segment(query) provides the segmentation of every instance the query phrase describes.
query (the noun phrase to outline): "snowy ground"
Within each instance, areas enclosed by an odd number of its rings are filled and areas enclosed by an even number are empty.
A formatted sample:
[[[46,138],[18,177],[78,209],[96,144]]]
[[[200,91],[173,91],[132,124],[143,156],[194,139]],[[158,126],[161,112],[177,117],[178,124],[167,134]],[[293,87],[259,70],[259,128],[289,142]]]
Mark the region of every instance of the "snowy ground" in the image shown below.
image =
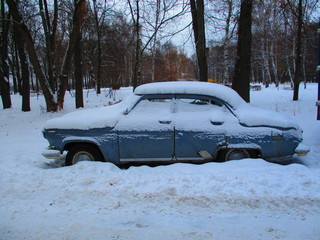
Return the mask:
[[[286,90],[287,86],[281,86],[279,90],[274,87],[251,92],[251,101],[253,105],[282,112],[296,119],[304,130],[305,143],[312,149],[308,156],[288,158],[285,165],[267,162],[261,159],[251,159],[221,163],[209,163],[200,165],[186,164],[178,164],[152,167],[144,166],[121,169],[109,163],[85,162],[69,167],[55,167],[55,163],[41,157],[41,150],[47,146],[46,140],[42,137],[41,130],[46,120],[74,110],[74,99],[67,93],[66,98],[66,109],[59,113],[47,113],[43,110],[44,102],[42,97],[33,96],[31,100],[32,111],[28,113],[20,112],[21,100],[20,96],[12,96],[13,108],[0,111],[0,240],[40,239],[39,240],[104,239],[215,239],[219,240],[236,239],[256,240],[261,239],[320,240],[320,121],[316,121],[317,84],[309,84],[305,90],[301,84],[300,101],[292,102],[292,90]],[[107,91],[97,97],[92,89],[85,97],[86,108],[104,105],[111,99],[106,98]],[[122,89],[117,94],[117,98],[124,98],[131,89]]]

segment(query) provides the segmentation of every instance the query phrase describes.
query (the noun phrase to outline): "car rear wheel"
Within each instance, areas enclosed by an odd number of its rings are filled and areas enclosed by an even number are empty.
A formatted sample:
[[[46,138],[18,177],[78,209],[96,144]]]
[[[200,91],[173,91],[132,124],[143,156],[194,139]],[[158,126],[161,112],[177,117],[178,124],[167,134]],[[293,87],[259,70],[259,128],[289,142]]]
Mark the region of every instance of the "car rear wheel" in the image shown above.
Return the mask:
[[[248,158],[250,158],[250,155],[247,150],[243,149],[231,149],[227,151],[225,151],[225,154],[223,154],[224,161],[237,160]]]
[[[92,145],[86,144],[78,144],[74,146],[68,151],[66,158],[66,163],[65,161],[66,166],[69,166],[77,163],[81,161],[102,161],[103,159],[102,155],[98,148]]]

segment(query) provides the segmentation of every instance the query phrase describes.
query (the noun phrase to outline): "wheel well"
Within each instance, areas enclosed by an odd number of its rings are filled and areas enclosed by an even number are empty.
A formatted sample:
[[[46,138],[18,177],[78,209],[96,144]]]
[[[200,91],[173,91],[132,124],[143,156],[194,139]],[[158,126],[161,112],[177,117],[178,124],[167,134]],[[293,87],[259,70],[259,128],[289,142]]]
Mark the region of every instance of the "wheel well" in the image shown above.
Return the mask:
[[[227,153],[231,150],[242,150],[242,149],[247,151],[251,159],[252,158],[257,158],[261,156],[261,151],[258,149],[254,149],[238,148],[226,148],[219,150],[219,152],[217,154],[217,158],[215,158],[219,161],[224,161],[224,159]]]
[[[68,151],[73,147],[77,145],[85,145],[93,147],[97,149],[101,154],[103,157],[103,155],[100,149],[96,144],[88,142],[73,142],[66,144],[64,147],[64,151]]]
[[[257,158],[261,156],[261,151],[257,149],[246,149],[249,154],[251,158]]]

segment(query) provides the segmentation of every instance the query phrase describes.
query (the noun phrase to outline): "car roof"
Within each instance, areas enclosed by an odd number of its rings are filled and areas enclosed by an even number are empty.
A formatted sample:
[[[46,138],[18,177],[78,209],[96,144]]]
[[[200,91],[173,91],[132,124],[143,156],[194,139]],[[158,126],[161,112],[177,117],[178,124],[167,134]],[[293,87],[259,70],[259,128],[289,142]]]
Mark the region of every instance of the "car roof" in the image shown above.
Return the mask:
[[[215,97],[220,99],[228,103],[232,108],[237,109],[240,105],[244,103],[244,101],[235,91],[230,88],[220,84],[211,83],[207,82],[196,82],[180,81],[175,82],[162,82],[150,83],[142,85],[136,88],[134,92],[136,95],[159,94],[190,94],[203,95]]]

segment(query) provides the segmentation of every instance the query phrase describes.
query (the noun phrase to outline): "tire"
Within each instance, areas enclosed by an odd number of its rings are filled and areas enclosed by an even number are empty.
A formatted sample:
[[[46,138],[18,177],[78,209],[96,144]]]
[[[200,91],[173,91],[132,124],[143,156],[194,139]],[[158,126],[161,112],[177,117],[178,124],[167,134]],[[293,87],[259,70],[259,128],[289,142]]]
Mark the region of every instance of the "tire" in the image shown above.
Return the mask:
[[[78,144],[74,146],[67,152],[65,165],[68,166],[73,165],[81,161],[103,161],[104,159],[99,149],[96,147],[92,145],[88,144]]]
[[[223,154],[224,156],[224,161],[237,160],[245,159],[246,158],[250,158],[250,155],[247,150],[243,149],[231,149],[227,151]]]

